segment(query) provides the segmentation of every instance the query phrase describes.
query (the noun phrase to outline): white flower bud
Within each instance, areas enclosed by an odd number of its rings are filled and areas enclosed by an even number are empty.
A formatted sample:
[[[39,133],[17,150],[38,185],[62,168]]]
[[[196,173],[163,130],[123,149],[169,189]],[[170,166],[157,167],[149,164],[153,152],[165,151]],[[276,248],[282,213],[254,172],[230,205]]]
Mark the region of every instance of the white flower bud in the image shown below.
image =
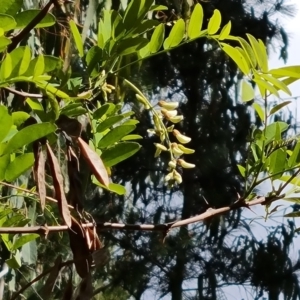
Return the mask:
[[[164,108],[165,109],[169,110],[173,110],[177,108],[179,106],[179,102],[167,102],[163,100],[160,100],[158,103],[159,106]]]
[[[183,154],[183,151],[179,149],[178,144],[176,143],[172,143],[171,146],[171,150],[174,155],[179,156]]]
[[[179,149],[182,151],[183,151],[184,154],[192,154],[196,151],[193,149],[187,148],[184,146],[180,144],[178,144]]]
[[[195,166],[195,164],[188,163],[182,159],[178,159],[177,161],[180,166],[184,168],[194,168]]]
[[[167,110],[162,108],[161,111],[161,112],[164,116],[165,117],[168,119],[172,117],[175,117],[177,114],[178,113],[177,110]]]
[[[182,176],[175,170],[172,172],[174,173],[173,177],[175,181],[179,184],[183,183],[182,182]]]
[[[191,138],[186,136],[182,134],[177,130],[175,130],[177,129],[173,130],[173,133],[174,135],[180,143],[185,144],[190,142],[191,140]]]
[[[176,161],[174,160],[170,160],[172,161],[169,161],[168,165],[171,169],[175,169],[176,167]]]
[[[168,118],[168,120],[172,122],[173,123],[178,123],[183,120],[184,116],[183,118],[183,115],[179,115],[177,116]]]

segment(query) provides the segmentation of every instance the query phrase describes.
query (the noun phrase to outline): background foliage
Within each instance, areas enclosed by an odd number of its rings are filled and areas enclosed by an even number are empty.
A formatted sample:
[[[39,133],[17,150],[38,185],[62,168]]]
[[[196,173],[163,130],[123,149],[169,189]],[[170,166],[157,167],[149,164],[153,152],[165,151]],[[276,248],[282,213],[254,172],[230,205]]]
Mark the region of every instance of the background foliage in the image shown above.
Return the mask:
[[[257,240],[249,224],[237,209],[192,225],[173,230],[166,236],[160,232],[128,231],[100,231],[100,241],[92,225],[87,229],[82,225],[94,222],[112,222],[134,224],[154,224],[169,223],[199,215],[211,207],[218,208],[238,203],[238,207],[254,199],[262,179],[281,180],[282,186],[275,185],[264,203],[267,207],[274,200],[287,197],[284,188],[294,182],[292,193],[297,188],[299,145],[297,137],[286,137],[287,120],[271,119],[288,102],[269,109],[268,94],[278,95],[279,90],[289,93],[288,85],[299,78],[299,66],[268,70],[266,45],[281,45],[281,58],[286,59],[288,42],[286,33],[274,19],[275,14],[291,14],[292,8],[282,2],[274,1],[249,4],[232,1],[214,1],[197,3],[166,1],[134,1],[129,3],[85,1],[59,3],[55,1],[45,4],[6,0],[0,10],[0,48],[2,55],[0,74],[1,99],[0,114],[0,177],[2,189],[0,220],[2,227],[11,227],[12,231],[1,233],[1,250],[2,268],[9,272],[2,280],[2,291],[7,299],[15,299],[20,294],[29,299],[90,299],[117,299],[170,297],[174,299],[222,299],[227,286],[242,286],[258,299],[267,293],[270,299],[277,299],[281,293],[287,299],[296,299],[299,295],[298,270],[300,262],[290,259],[290,250],[296,230],[292,221],[269,229],[265,239]],[[43,225],[66,224],[68,233],[56,233],[44,227],[25,235],[18,229]],[[187,148],[183,163],[176,144]],[[177,103],[175,109],[169,109],[160,99]],[[183,135],[180,139],[171,126],[172,122]],[[260,96],[255,97],[253,85],[258,85]],[[93,259],[96,266],[90,276],[89,268]],[[196,168],[186,169],[185,159]],[[33,283],[29,282],[39,274],[44,275]],[[297,203],[299,199],[289,196],[289,201]],[[148,134],[153,127],[155,135]],[[28,283],[29,288],[19,291]]]

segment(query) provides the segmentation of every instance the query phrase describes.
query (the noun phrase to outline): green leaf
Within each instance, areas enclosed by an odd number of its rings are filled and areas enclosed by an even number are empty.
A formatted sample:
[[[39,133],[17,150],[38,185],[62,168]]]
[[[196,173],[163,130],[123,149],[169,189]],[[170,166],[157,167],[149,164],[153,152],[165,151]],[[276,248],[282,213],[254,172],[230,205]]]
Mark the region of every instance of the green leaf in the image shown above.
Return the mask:
[[[288,162],[288,166],[291,168],[297,165],[298,163],[299,165],[300,159],[300,141],[298,141],[293,151],[291,156],[289,158]]]
[[[148,42],[148,40],[144,38],[140,37],[136,37],[136,38],[123,39],[119,41],[116,45],[116,50],[118,55],[126,55],[131,54],[136,52],[140,49],[144,47]]]
[[[218,39],[221,40],[228,39],[226,38],[230,35],[231,29],[231,21],[229,21],[222,29]]]
[[[3,14],[12,15],[12,16],[16,14],[21,8],[23,4],[23,0],[1,0],[0,13]]]
[[[120,115],[116,115],[118,116],[112,116],[106,119],[98,125],[97,129],[97,132],[102,132],[109,128],[113,125],[121,121],[124,117]]]
[[[12,62],[11,55],[8,53],[7,53],[4,60],[3,61],[1,65],[0,72],[0,82],[3,81],[5,81],[11,75],[12,71]]]
[[[21,253],[22,251],[22,259],[23,259],[25,263],[30,264],[28,265],[36,264],[37,258],[37,245],[36,240],[33,240],[23,245],[22,248]]]
[[[127,32],[134,28],[136,24],[140,24],[142,20],[143,20],[150,8],[153,2],[153,0],[141,0],[137,1],[130,1],[126,8],[123,21],[123,25]]]
[[[111,103],[107,103],[105,104],[100,107],[95,111],[94,111],[93,115],[93,119],[99,120],[100,119],[107,113],[108,113],[114,109],[115,107],[115,105]]]
[[[286,157],[286,153],[285,149],[280,148],[276,150],[270,155],[270,159],[269,172],[272,174],[276,174],[280,172],[284,172],[285,168]],[[272,177],[272,181],[281,177],[281,174],[275,175],[277,176]]]
[[[0,106],[0,129],[1,127],[0,134],[0,143],[5,138],[10,130],[13,123],[12,117],[10,116],[6,107],[7,106],[1,105]]]
[[[77,26],[73,20],[70,20],[69,23],[72,34],[80,57],[83,57],[84,55],[83,45],[81,36],[77,27]]]
[[[266,145],[273,140],[274,140],[276,133],[276,129],[279,124],[280,132],[281,133],[288,129],[288,124],[284,122],[275,122],[267,126],[265,131]]]
[[[281,90],[285,92],[286,93],[291,96],[292,94],[290,90],[289,89],[286,84],[285,84],[281,81],[274,77],[268,74],[265,74],[261,73],[260,76],[267,81],[272,83],[278,90]]]
[[[100,19],[98,27],[98,46],[102,49],[104,49],[106,43],[111,37],[112,31],[112,27],[111,12],[106,10],[104,10],[103,13],[103,19],[104,20]]]
[[[143,139],[143,137],[139,135],[135,134],[130,134],[132,135],[127,135],[122,138],[121,140],[123,141],[134,140]]]
[[[150,11],[161,11],[168,10],[168,7],[163,5],[152,5],[149,10]]]
[[[13,124],[17,127],[18,127],[26,121],[30,116],[29,114],[23,111],[16,111],[18,112],[13,112],[12,114],[12,118]]]
[[[256,68],[257,64],[257,61],[254,52],[248,42],[242,38],[238,37],[238,39],[241,45],[247,56],[250,63],[253,68]]]
[[[164,43],[164,49],[167,49],[172,48],[180,44],[180,43],[184,37],[185,31],[185,23],[183,19],[179,19],[175,24],[172,29],[169,35],[166,39]]]
[[[221,24],[221,14],[219,10],[215,9],[212,17],[210,18],[207,29],[208,30],[208,34],[211,35],[215,34],[219,29]]]
[[[201,28],[202,30],[203,16],[203,10],[202,6],[198,3],[197,3],[194,8],[189,22],[187,34],[190,39],[197,38],[200,34]]]
[[[163,43],[164,37],[164,31],[165,29],[164,24],[159,24],[155,29],[151,37],[150,43],[149,45],[150,53],[156,53],[161,47]]]
[[[23,235],[18,238],[14,243],[12,247],[12,251],[13,250],[17,249],[21,247],[27,243],[34,240],[38,238],[40,236],[37,234],[25,234],[27,235]]]
[[[235,62],[240,70],[246,75],[248,75],[250,71],[250,67],[247,62],[247,61],[237,49],[229,45],[224,43],[220,43],[222,46],[222,48],[227,55]]]
[[[243,102],[246,102],[254,99],[255,95],[254,89],[253,88],[249,82],[244,79],[242,80],[241,89],[241,98]]]
[[[110,130],[100,141],[98,145],[99,148],[105,148],[114,144],[119,141],[125,136],[132,131],[137,127],[133,125],[120,125],[122,126],[118,126]]]
[[[123,142],[111,147],[104,151],[103,152],[101,158],[103,161],[106,167],[111,167],[128,158],[135,154],[141,147],[138,143],[130,142]]]
[[[93,176],[92,180],[94,184],[95,184],[111,192],[113,192],[119,195],[123,195],[126,194],[126,190],[124,186],[119,184],[111,183],[110,183],[108,187],[106,187],[102,184]]]
[[[2,14],[1,12],[0,17],[0,21],[1,27],[4,31],[5,32],[9,31],[16,28],[17,24],[15,18],[14,18],[11,16],[6,14]]]
[[[95,75],[98,73],[99,72],[95,71],[95,74],[93,72],[96,66],[103,60],[103,56],[104,54],[102,49],[97,46],[92,46],[87,53],[86,57],[85,59],[88,67],[87,69],[90,74]]]
[[[267,90],[272,94],[278,97],[279,97],[279,94],[276,88],[268,82],[262,79],[258,78],[258,74],[257,76],[256,74],[253,80],[255,82],[256,82],[260,90],[261,95],[264,99],[265,97],[265,91]]]
[[[56,130],[56,126],[53,124],[45,122],[46,123],[36,124],[30,125],[24,128],[14,135],[9,141],[3,151],[2,155],[7,154],[13,153],[16,150],[30,143],[48,135]]]
[[[67,105],[61,109],[61,114],[65,115],[69,117],[76,117],[85,114],[87,112],[86,108],[82,107],[82,104],[80,103],[72,103]]]
[[[249,40],[255,55],[257,62],[259,66],[263,72],[267,72],[266,64],[265,59],[265,50],[266,49],[262,49],[258,41],[250,34],[246,34]],[[262,51],[264,50],[264,52]]]
[[[34,165],[34,157],[33,153],[26,153],[16,157],[7,167],[5,174],[5,179],[6,181],[11,182],[15,180],[16,179]]]
[[[239,171],[243,178],[244,176],[244,179],[246,175],[245,171],[246,171],[245,167],[243,167],[243,166],[238,164],[237,166],[239,170]]]
[[[268,57],[266,47],[262,40],[258,39],[258,43],[259,43],[260,50],[262,57],[261,56],[262,64],[262,68],[263,72],[268,72]]]
[[[16,254],[12,254],[12,257],[8,259],[5,261],[8,266],[13,269],[17,269],[21,267],[22,266],[20,257],[20,253],[18,250]]]
[[[10,43],[11,45],[11,40],[9,38],[2,36],[0,38],[0,52],[3,52]]]
[[[10,155],[8,154],[6,155],[0,156],[0,181],[3,181],[5,179],[5,175],[6,169],[8,165],[10,162]]]
[[[34,9],[30,10],[25,10],[19,13],[15,16],[15,20],[17,23],[16,29],[21,29],[27,26],[40,12],[41,11],[37,9]],[[46,13],[48,14],[34,27],[36,28],[40,28],[49,27],[55,24],[56,20],[54,16],[50,13]]]
[[[279,77],[287,77],[300,78],[300,65],[296,66],[294,66],[284,67],[276,69],[273,69],[268,72],[270,74],[275,75]]]
[[[18,75],[22,75],[27,71],[30,64],[31,58],[31,51],[29,47],[27,46],[25,46],[24,49],[22,60],[20,64]]]
[[[38,55],[33,72],[33,76],[36,77],[37,77],[43,74],[44,72],[45,62],[44,64],[44,59],[43,55],[39,54],[41,55]]]
[[[287,105],[291,103],[291,101],[288,101],[281,103],[273,107],[270,112],[269,115],[270,116],[272,115]]]
[[[58,89],[52,85],[45,81],[38,81],[36,82],[35,82],[37,86],[46,91],[53,94],[55,96],[59,97],[63,99],[67,99],[70,98],[69,95],[62,91]]]
[[[264,124],[265,121],[265,113],[263,108],[257,103],[253,103],[252,105],[260,119]]]

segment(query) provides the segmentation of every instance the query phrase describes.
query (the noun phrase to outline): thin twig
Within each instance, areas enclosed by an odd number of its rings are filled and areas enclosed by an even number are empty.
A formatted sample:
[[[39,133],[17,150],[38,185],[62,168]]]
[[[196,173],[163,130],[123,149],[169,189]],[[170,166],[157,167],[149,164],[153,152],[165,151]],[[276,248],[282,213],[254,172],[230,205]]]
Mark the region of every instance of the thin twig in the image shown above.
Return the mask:
[[[29,287],[34,283],[41,279],[41,278],[45,276],[51,272],[53,268],[57,268],[58,267],[54,265],[54,266],[48,269],[36,277],[25,285],[18,291],[12,296],[10,300],[14,300]],[[66,266],[70,265],[75,261],[73,260],[68,260],[70,261],[63,262],[59,265],[59,269],[60,269]]]
[[[26,37],[30,32],[39,22],[43,20],[43,19],[52,8],[54,7],[53,0],[49,0],[49,1],[40,11],[32,20],[32,21],[28,23],[26,27],[18,34],[11,39],[12,42],[9,46],[8,44],[7,51],[8,53],[14,50],[17,46],[22,40],[22,39]]]
[[[21,96],[25,98],[29,97],[32,98],[43,98],[43,95],[41,94],[34,94],[21,91],[18,91],[9,87],[4,87],[4,89],[5,89],[11,93],[14,94]]]
[[[36,192],[31,191],[27,189],[16,186],[2,181],[0,181],[0,185],[3,185],[8,187],[13,188],[17,190],[23,191],[23,192],[31,194],[36,196],[39,197],[38,193]],[[46,199],[52,202],[58,203],[56,202],[59,202],[55,199],[51,197],[47,196],[46,195]],[[74,207],[70,205],[67,206],[71,209],[74,209]]]

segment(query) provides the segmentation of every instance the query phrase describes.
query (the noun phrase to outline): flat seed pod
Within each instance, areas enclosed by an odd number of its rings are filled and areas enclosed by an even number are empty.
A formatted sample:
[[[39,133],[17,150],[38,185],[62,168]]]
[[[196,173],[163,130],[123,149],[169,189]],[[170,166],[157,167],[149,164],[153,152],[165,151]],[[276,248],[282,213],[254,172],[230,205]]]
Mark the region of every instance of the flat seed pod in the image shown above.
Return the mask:
[[[89,146],[84,140],[79,137],[77,140],[81,151],[84,158],[88,164],[92,171],[92,172],[98,181],[107,187],[108,187],[109,183],[109,179],[107,171],[102,161],[102,160],[96,152],[92,150]]]

